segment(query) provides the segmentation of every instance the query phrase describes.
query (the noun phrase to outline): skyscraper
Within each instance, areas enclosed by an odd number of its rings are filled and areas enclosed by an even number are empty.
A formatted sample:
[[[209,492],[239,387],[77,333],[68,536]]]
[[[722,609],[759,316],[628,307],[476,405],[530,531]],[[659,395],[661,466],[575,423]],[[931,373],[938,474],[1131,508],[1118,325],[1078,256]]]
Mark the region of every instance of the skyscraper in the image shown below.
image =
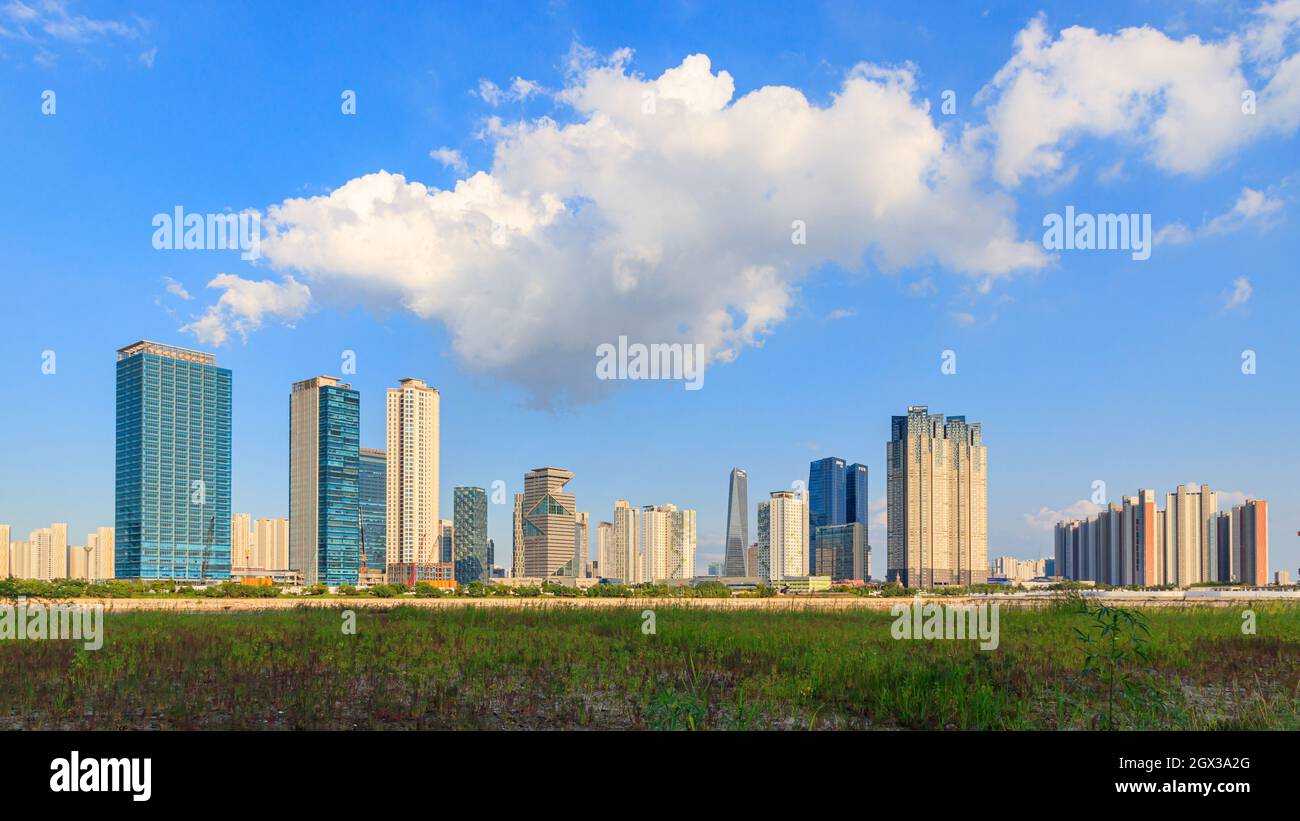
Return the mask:
[[[488,508],[486,491],[480,487],[460,486],[453,490],[453,514],[454,528],[453,557],[455,580],[462,585],[476,580],[486,582],[491,576],[491,562],[488,552],[487,526]]]
[[[223,580],[230,577],[231,421],[231,371],[217,366],[214,355],[141,340],[117,351],[117,365],[115,515],[116,577],[127,579]]]
[[[233,568],[253,568],[251,515],[247,513],[232,513],[231,518],[231,562]]]
[[[454,520],[442,519],[439,523],[439,545],[440,545],[438,562],[449,565],[453,562],[453,548],[455,535]]]
[[[360,550],[359,426],[360,414],[360,393],[332,376],[320,376],[294,383],[291,394],[290,442],[289,569],[300,572],[305,585],[354,585],[358,583]]]
[[[852,522],[844,524],[820,526],[814,530],[815,559],[811,574],[829,577],[835,581],[848,580],[867,580],[870,572],[866,525],[858,522]]]
[[[561,576],[578,578],[586,576],[586,567],[588,562],[589,544],[589,513],[580,511],[576,513],[575,526],[575,540],[573,558],[556,574]]]
[[[523,548],[524,576],[545,578],[558,575],[574,557],[576,538],[576,502],[573,494],[564,492],[564,487],[574,477],[571,471],[543,466],[525,474],[519,526],[522,530]]]
[[[796,493],[792,491],[773,491],[769,500],[758,505],[758,575],[775,584],[785,579],[808,575],[808,557],[809,519],[807,493]]]
[[[987,456],[980,423],[968,424],[963,416],[951,417],[946,424],[942,415],[931,415],[926,406],[909,406],[907,416],[892,416],[891,439],[887,445],[888,579],[909,586],[981,583],[987,578]]]
[[[387,390],[387,474],[386,515],[387,563],[421,567],[437,563],[440,557],[439,480],[439,453],[440,397],[437,390],[414,378],[403,378],[397,388]]]
[[[611,571],[614,564],[612,556],[613,552],[613,526],[612,522],[600,521],[597,527],[597,560],[600,578],[614,578]]]
[[[608,569],[601,572],[608,578],[618,579],[627,585],[643,581],[641,565],[640,534],[640,511],[630,506],[626,500],[620,499],[615,501],[614,520],[612,527],[612,547],[609,558],[610,564]]]
[[[847,466],[846,471],[846,523],[861,523],[864,527],[864,532],[869,525],[869,509],[868,480],[869,476],[867,466],[859,463],[854,463]]]
[[[387,459],[385,450],[361,447],[359,451],[360,550],[364,554],[361,561],[363,568],[378,573],[386,572],[387,556],[386,530],[387,526]]]
[[[728,509],[724,563],[724,574],[728,576],[745,576],[745,552],[748,542],[747,473],[739,468],[733,468],[730,475],[728,501]]]
[[[809,527],[810,569],[817,565],[817,552],[816,535],[819,528],[854,523],[862,523],[864,535],[868,524],[868,468],[858,462],[848,466],[844,460],[836,457],[827,457],[810,463],[808,488],[809,502]]]
[[[267,518],[256,520],[254,527],[253,547],[254,567],[265,570],[287,570],[289,566],[289,532],[288,519],[283,517],[273,519]]]
[[[99,526],[95,532],[87,535],[87,545],[90,555],[90,566],[89,571],[92,579],[100,581],[114,578],[115,552],[115,535],[113,527]]]
[[[0,524],[0,579],[5,579],[10,578],[12,572],[11,568],[10,553],[10,526],[6,524]]]
[[[644,506],[641,510],[641,531],[639,542],[642,558],[641,579],[652,582],[674,579],[688,579],[694,577],[696,545],[696,512],[692,510],[679,510],[674,504],[657,506]]]

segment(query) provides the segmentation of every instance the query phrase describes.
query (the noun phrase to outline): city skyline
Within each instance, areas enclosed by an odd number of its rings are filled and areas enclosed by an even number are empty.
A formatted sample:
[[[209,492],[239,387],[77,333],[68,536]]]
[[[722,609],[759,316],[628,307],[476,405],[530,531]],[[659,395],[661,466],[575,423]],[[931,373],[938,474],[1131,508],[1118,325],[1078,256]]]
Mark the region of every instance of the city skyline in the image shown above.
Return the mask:
[[[148,65],[112,35],[39,64],[16,42],[0,99],[14,115],[0,142],[17,163],[10,182],[31,196],[0,219],[9,259],[7,331],[0,340],[0,391],[8,400],[0,447],[12,469],[0,480],[0,514],[20,536],[60,521],[75,535],[114,523],[114,376],[103,356],[132,337],[212,351],[233,374],[231,507],[256,519],[286,516],[284,390],[310,374],[337,374],[362,393],[361,446],[385,449],[379,392],[416,373],[446,394],[439,510],[452,510],[454,485],[505,486],[504,503],[489,496],[488,536],[509,560],[513,496],[532,465],[564,464],[585,510],[603,519],[615,500],[673,500],[698,511],[700,566],[724,559],[727,500],[717,477],[743,466],[754,501],[807,476],[808,461],[840,453],[876,471],[869,526],[877,572],[884,571],[884,450],[889,416],[911,403],[961,411],[984,422],[998,454],[989,467],[989,555],[1050,556],[1055,521],[1094,512],[1093,486],[1170,488],[1211,476],[1222,504],[1267,498],[1273,527],[1269,569],[1300,567],[1299,442],[1265,432],[1300,404],[1300,364],[1292,354],[1300,236],[1293,230],[1295,115],[1277,67],[1295,56],[1294,20],[1268,18],[1263,3],[1223,9],[1178,3],[1102,4],[1085,12],[1059,2],[909,15],[898,9],[773,8],[758,16],[722,1],[710,7],[601,12],[577,2],[528,13],[527,43],[496,26],[488,9],[378,10],[361,24],[320,14],[320,49],[297,44],[282,23],[230,19],[204,70],[238,88],[261,88],[261,55],[273,50],[303,69],[230,111],[200,103],[185,56],[207,43],[200,22],[159,10]],[[710,365],[698,391],[674,381],[599,381],[596,348],[627,336],[632,342],[705,344]],[[264,219],[262,253],[154,248],[154,218],[259,213]],[[1095,214],[1150,215],[1151,256],[1043,245],[1045,218]],[[361,38],[392,44],[392,62],[361,66],[336,45]],[[758,116],[792,147],[782,166],[747,140]],[[1156,54],[1153,66],[1198,65],[1205,73],[1160,71],[1135,88],[1137,52]],[[1077,90],[1102,87],[1094,66],[1115,66],[1116,93],[1080,107]],[[674,115],[702,137],[677,147],[657,124]],[[446,265],[425,260],[403,225],[436,242]],[[587,152],[618,143],[645,147],[627,158]],[[447,48],[421,48],[420,31],[445,33]],[[349,246],[339,228],[350,221],[369,230]],[[57,114],[40,113],[42,90],[58,92]],[[1258,95],[1258,112],[1242,111],[1242,86]],[[1202,95],[1207,76],[1232,99]],[[653,92],[657,114],[642,114],[643,92]],[[674,425],[672,437],[629,436]],[[728,162],[701,152],[722,143]],[[425,215],[426,199],[452,207]],[[583,128],[607,139],[581,144]]]

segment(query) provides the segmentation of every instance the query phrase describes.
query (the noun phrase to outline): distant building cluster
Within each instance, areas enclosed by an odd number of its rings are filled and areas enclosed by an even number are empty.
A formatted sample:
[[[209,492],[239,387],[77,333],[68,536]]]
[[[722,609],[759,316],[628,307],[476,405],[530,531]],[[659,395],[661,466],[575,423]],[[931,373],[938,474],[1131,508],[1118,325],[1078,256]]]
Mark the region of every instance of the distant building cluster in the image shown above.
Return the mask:
[[[1054,532],[1055,565],[1061,577],[1119,586],[1170,586],[1185,588],[1201,583],[1245,583],[1262,587],[1268,583],[1268,508],[1265,500],[1251,500],[1220,512],[1217,494],[1207,485],[1184,485],[1165,495],[1164,508],[1157,508],[1154,489],[1142,490],[1084,520],[1057,522]]]
[[[25,541],[11,539],[11,527],[0,523],[0,579],[11,578],[51,581],[61,579],[73,579],[87,581],[100,581],[113,578],[115,545],[113,527],[98,527],[95,532],[87,534],[84,545],[70,545],[68,541],[68,524],[55,522],[49,526],[31,531]]]
[[[990,576],[999,579],[1005,579],[1012,583],[1029,581],[1050,576],[1053,564],[1052,559],[1023,560],[1008,556],[1001,556],[994,560],[990,568]]]

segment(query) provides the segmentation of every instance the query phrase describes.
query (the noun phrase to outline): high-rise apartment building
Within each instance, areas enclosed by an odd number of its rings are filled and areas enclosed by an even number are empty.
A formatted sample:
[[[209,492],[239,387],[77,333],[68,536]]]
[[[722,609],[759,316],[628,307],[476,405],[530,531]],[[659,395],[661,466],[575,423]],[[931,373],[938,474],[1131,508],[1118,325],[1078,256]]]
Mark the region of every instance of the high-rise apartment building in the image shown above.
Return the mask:
[[[102,581],[114,578],[115,552],[115,535],[113,527],[99,526],[94,533],[88,533],[86,540],[87,558],[88,563],[86,571],[88,580]]]
[[[11,529],[8,524],[0,524],[0,579],[5,579],[10,578],[12,574],[10,552],[10,533]]]
[[[357,585],[359,577],[359,459],[360,393],[332,376],[320,376],[294,383],[291,394],[290,445],[289,569],[300,572],[305,585]]]
[[[694,577],[696,546],[696,510],[679,510],[675,505],[667,504],[658,506],[644,506],[640,512],[641,528],[639,543],[642,559],[641,580],[654,582],[672,579],[688,579]]]
[[[522,531],[524,577],[542,577],[559,576],[574,557],[576,541],[577,512],[574,494],[564,492],[564,487],[574,477],[571,471],[543,466],[525,474],[519,527]]]
[[[386,531],[388,563],[422,567],[436,563],[440,560],[439,476],[440,394],[415,377],[400,379],[399,387],[387,390],[387,456]]]
[[[1054,566],[1064,578],[1094,581],[1108,585],[1173,586],[1186,588],[1201,582],[1237,582],[1262,583],[1267,565],[1267,502],[1252,500],[1230,511],[1218,512],[1217,494],[1207,485],[1183,485],[1165,496],[1165,509],[1156,509],[1154,490],[1142,489],[1136,497],[1125,497],[1123,506],[1112,504],[1085,520],[1061,521],[1054,528]],[[1263,528],[1263,540],[1256,538],[1256,526]]]
[[[387,542],[386,538],[387,520],[386,508],[387,500],[387,463],[386,452],[381,449],[361,447],[359,451],[360,539],[361,564],[363,569],[376,573],[385,573],[387,563]]]
[[[462,585],[478,580],[486,583],[490,576],[491,562],[488,552],[487,526],[488,506],[485,489],[479,487],[461,486],[453,490],[453,515],[454,539],[452,552],[455,580]]]
[[[253,568],[266,570],[289,570],[289,522],[286,517],[274,518],[266,518],[255,520],[253,537]]]
[[[115,511],[116,577],[130,579],[222,580],[230,577],[231,419],[231,371],[217,366],[214,355],[141,340],[117,351]]]
[[[26,545],[26,556],[22,566],[25,572],[17,577],[48,581],[69,578],[69,551],[66,523],[55,523],[47,527],[31,531]]]
[[[602,571],[604,576],[620,580],[626,584],[634,584],[643,581],[642,563],[640,543],[640,510],[630,506],[626,500],[620,499],[615,501],[614,518],[612,525],[612,547],[609,558],[610,563],[607,569]]]
[[[964,416],[954,416],[945,421],[942,415],[931,415],[926,406],[909,406],[907,416],[892,416],[891,439],[887,445],[888,579],[909,586],[982,583],[987,577],[987,456],[980,423],[967,423]]]
[[[231,560],[233,568],[254,568],[252,546],[253,542],[252,531],[251,514],[245,513],[232,513],[231,518]]]
[[[600,577],[612,577],[609,571],[613,564],[612,554],[613,550],[613,522],[600,521],[597,527],[597,563]]]
[[[726,539],[724,559],[724,576],[746,576],[744,553],[747,547],[749,535],[748,527],[747,472],[739,468],[733,468],[730,474],[728,500],[728,512],[726,528]]]
[[[773,491],[768,501],[761,502],[758,507],[758,541],[757,556],[759,576],[775,584],[785,579],[810,575],[808,571],[809,509],[806,492]]]

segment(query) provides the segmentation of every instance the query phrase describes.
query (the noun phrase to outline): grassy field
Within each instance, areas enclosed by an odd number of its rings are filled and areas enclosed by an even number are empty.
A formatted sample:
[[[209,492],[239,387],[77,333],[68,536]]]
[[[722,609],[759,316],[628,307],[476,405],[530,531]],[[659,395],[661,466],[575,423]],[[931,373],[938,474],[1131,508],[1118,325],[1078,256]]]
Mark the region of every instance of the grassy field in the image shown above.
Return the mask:
[[[1104,658],[1085,671],[1086,656],[1109,648],[1094,621],[1073,604],[1038,610],[1002,609],[999,648],[981,652],[974,641],[894,641],[888,612],[712,611],[657,607],[654,636],[643,634],[641,607],[419,610],[355,611],[356,634],[344,634],[342,610],[306,608],[279,612],[183,613],[131,612],[106,615],[103,649],[89,652],[73,641],[0,641],[0,727],[41,729],[489,729],[602,728],[691,729],[1054,729],[1059,728],[1300,729],[1300,607],[1256,604],[1257,635],[1243,635],[1241,611],[1231,608],[1154,608],[1140,613],[1147,630],[1124,628],[1119,649],[1130,635],[1146,636],[1145,659],[1131,653],[1112,665]]]

